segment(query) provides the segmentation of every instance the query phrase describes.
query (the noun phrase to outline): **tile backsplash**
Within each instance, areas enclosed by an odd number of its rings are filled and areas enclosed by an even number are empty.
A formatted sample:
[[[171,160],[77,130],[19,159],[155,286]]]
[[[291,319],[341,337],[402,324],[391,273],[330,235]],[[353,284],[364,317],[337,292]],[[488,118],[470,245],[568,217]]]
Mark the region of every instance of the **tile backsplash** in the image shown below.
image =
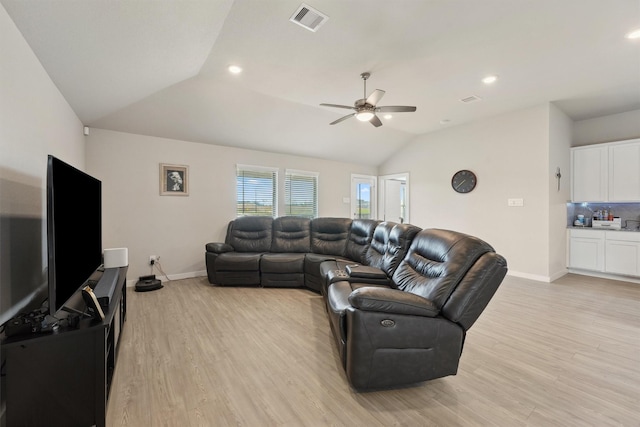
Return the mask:
[[[614,217],[620,217],[622,221],[622,228],[635,228],[640,226],[640,203],[567,203],[567,225],[572,226],[578,215],[583,215],[589,219],[587,226],[591,226],[591,219],[597,210],[613,210]]]

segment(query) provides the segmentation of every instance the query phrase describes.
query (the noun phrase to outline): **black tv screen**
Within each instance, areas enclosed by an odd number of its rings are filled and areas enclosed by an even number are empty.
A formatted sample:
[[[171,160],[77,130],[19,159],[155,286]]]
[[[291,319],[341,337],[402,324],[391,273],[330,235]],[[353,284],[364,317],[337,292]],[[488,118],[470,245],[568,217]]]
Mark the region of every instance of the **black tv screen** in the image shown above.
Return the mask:
[[[49,154],[47,168],[47,241],[48,263],[48,285],[50,314],[55,316],[68,300],[102,264],[102,220],[101,181],[50,155]]]

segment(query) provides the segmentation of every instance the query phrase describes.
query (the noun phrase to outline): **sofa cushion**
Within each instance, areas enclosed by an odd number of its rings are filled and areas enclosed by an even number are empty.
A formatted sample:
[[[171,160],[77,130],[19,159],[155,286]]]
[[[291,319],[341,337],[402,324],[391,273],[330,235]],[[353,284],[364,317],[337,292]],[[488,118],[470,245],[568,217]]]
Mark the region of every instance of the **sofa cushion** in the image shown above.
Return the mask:
[[[365,263],[365,255],[370,246],[374,231],[379,222],[379,221],[368,219],[354,219],[351,224],[351,225],[345,251],[345,257],[355,261],[358,263]]]
[[[458,284],[478,258],[486,252],[493,252],[492,247],[480,239],[461,233],[447,230],[433,229],[428,229],[420,231],[414,238],[406,256],[400,263],[393,276],[393,280],[399,289],[419,295],[429,300],[440,310]]]
[[[227,252],[219,255],[215,261],[215,267],[217,271],[259,271],[260,260],[263,253],[232,252]]]
[[[304,253],[310,252],[311,237],[310,219],[300,217],[287,216],[274,219],[273,224],[273,239],[271,248],[271,252]]]
[[[355,308],[368,311],[384,312],[396,314],[417,315],[417,316],[434,317],[438,315],[439,311],[432,302],[426,299],[412,293],[393,289],[376,287],[362,287],[353,291],[349,296],[349,303]]]
[[[305,253],[266,253],[262,255],[260,263],[260,269],[262,273],[304,273],[304,267]]]
[[[352,220],[348,218],[316,218],[311,221],[311,252],[317,254],[323,255],[344,256],[347,241],[349,234],[349,230]]]
[[[262,216],[246,216],[235,219],[230,226],[228,230],[227,239],[226,243],[232,246],[236,252],[266,252],[270,251],[272,242],[272,228],[273,218]]]

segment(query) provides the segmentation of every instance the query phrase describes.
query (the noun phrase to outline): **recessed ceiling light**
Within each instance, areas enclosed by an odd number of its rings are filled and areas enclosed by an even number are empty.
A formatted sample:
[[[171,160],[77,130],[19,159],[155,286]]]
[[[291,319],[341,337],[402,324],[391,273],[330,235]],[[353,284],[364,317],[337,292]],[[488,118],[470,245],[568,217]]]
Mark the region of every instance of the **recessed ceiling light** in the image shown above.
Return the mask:
[[[626,38],[631,39],[640,39],[640,29],[638,29],[628,33],[626,36]]]
[[[482,82],[485,84],[491,84],[496,82],[498,78],[496,75],[489,75],[482,79]]]
[[[228,67],[228,71],[233,74],[238,74],[242,72],[243,71],[242,68],[236,65],[231,65]]]
[[[449,119],[442,119],[441,121],[440,119],[440,124],[445,125],[450,123],[452,121]]]
[[[391,114],[387,114],[383,116],[385,119],[391,119],[393,116]]]

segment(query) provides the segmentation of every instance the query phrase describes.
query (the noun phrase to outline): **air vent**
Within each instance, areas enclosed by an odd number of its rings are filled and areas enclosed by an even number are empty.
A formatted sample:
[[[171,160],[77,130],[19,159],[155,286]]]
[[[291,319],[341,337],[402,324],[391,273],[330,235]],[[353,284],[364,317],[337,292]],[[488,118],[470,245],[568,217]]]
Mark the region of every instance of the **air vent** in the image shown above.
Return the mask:
[[[329,18],[328,16],[318,11],[303,3],[293,14],[290,19],[290,21],[299,25],[315,33]]]
[[[481,98],[477,96],[473,95],[468,97],[466,97],[459,100],[465,103],[469,103],[481,100]]]

